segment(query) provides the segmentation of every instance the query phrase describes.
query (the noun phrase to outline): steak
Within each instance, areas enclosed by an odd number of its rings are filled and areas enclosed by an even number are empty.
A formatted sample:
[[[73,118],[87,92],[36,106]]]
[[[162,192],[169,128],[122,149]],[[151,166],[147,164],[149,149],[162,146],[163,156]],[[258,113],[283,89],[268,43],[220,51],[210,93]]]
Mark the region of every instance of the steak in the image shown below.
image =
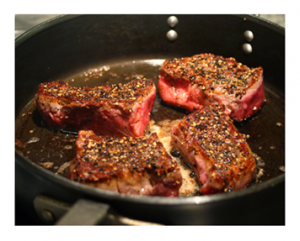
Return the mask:
[[[238,132],[229,116],[224,113],[224,106],[213,105],[203,107],[187,116],[179,123],[173,126],[171,132],[171,142],[174,148],[178,150],[183,158],[195,168],[195,172],[201,185],[200,192],[203,194],[211,194],[224,192],[228,192],[244,188],[252,181],[256,174],[256,163],[251,151],[243,135]]]
[[[85,130],[92,130],[97,134],[106,135],[121,136],[125,135],[130,136],[142,136],[150,120],[150,115],[156,94],[156,88],[152,80],[134,80],[126,84],[117,84],[102,86],[91,88],[86,87],[82,88],[72,87],[68,85],[56,82],[43,83],[39,85],[38,91],[35,97],[36,104],[43,120],[50,128],[74,131]]]
[[[258,111],[264,102],[264,95],[263,72],[262,67],[250,68],[238,62],[233,58],[225,58],[221,56],[216,56],[212,54],[199,54],[191,57],[179,58],[175,58],[171,60],[166,60],[161,67],[158,86],[160,96],[163,101],[170,105],[186,109],[191,112],[206,105],[224,105],[226,114],[230,115],[231,118],[237,121],[242,121]]]
[[[149,136],[139,137],[131,137],[125,136],[121,137],[103,136],[98,136],[92,131],[80,131],[76,143],[76,156],[70,164],[68,176],[70,179],[86,185],[116,192],[134,195],[161,196],[176,197],[179,193],[179,189],[182,183],[182,179],[179,164],[170,157],[155,133]]]

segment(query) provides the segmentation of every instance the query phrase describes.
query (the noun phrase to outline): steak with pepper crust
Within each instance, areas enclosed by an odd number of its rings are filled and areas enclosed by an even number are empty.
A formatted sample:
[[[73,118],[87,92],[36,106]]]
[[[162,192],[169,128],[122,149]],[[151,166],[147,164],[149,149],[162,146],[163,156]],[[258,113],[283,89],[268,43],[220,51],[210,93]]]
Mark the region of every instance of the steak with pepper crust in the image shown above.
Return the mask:
[[[76,143],[76,158],[71,162],[68,175],[70,179],[86,185],[108,190],[115,192],[136,195],[177,197],[179,193],[179,189],[182,183],[182,179],[179,164],[170,157],[155,133],[149,136],[139,137],[118,137],[100,136],[96,135],[91,131],[80,131]]]
[[[191,57],[179,58],[175,58],[171,60],[166,60],[162,65],[160,74],[158,87],[160,95],[163,101],[170,105],[180,107],[186,109],[191,112],[200,108],[206,105],[224,105],[226,114],[230,115],[231,118],[237,121],[241,121],[247,118],[257,112],[264,102],[263,68],[259,67],[255,68],[250,68],[238,62],[233,58],[225,58],[221,56],[216,56],[212,54],[200,54]]]
[[[252,181],[256,174],[256,163],[251,151],[243,135],[237,131],[230,118],[224,112],[224,108],[220,106],[215,105],[203,107],[187,116],[179,123],[172,127],[171,134],[171,141],[173,146],[180,152],[182,157],[194,167],[201,186],[199,191],[203,194],[211,194],[224,192],[228,192],[244,188]]]
[[[50,128],[74,131],[85,130],[92,130],[97,134],[106,135],[121,136],[125,135],[130,136],[143,136],[150,119],[150,115],[156,94],[156,88],[152,80],[134,80],[126,84],[117,84],[102,86],[91,88],[85,87],[79,88],[56,82],[43,83],[39,85],[38,91],[35,97],[36,104],[43,120]]]

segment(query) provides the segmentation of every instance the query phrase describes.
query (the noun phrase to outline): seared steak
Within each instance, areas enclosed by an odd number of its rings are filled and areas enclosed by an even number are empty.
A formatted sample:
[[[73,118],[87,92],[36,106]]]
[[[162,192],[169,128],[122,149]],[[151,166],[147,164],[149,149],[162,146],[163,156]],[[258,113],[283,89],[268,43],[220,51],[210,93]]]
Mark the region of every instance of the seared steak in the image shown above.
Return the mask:
[[[238,132],[228,115],[224,114],[224,108],[220,106],[215,105],[203,107],[187,116],[178,124],[173,127],[171,133],[171,141],[173,146],[181,153],[182,157],[194,167],[199,181],[203,184],[199,191],[204,194],[210,194],[231,191],[244,188],[252,181],[256,174],[256,163],[251,151],[243,135]]]
[[[120,137],[98,136],[91,131],[80,131],[76,143],[76,157],[71,163],[69,171],[69,179],[91,186],[116,192],[135,195],[162,196],[174,197],[178,196],[180,187],[182,183],[179,164],[170,157],[155,133],[149,136],[139,137]]]
[[[156,88],[152,80],[134,80],[126,84],[117,84],[102,86],[91,88],[78,88],[56,82],[43,83],[39,85],[38,91],[35,98],[38,109],[44,121],[50,128],[79,131],[80,130],[93,130],[96,134],[107,135],[121,136],[125,135],[130,136],[142,136],[150,120],[150,116],[156,93]]]
[[[241,121],[258,111],[264,101],[263,69],[260,67],[254,68],[250,68],[238,62],[233,58],[225,58],[221,56],[216,56],[212,54],[201,54],[190,57],[180,58],[175,58],[171,60],[167,60],[162,64],[158,87],[160,95],[163,101],[171,105],[187,109],[191,112],[206,105],[224,105],[226,114],[230,115],[231,118],[237,121]]]

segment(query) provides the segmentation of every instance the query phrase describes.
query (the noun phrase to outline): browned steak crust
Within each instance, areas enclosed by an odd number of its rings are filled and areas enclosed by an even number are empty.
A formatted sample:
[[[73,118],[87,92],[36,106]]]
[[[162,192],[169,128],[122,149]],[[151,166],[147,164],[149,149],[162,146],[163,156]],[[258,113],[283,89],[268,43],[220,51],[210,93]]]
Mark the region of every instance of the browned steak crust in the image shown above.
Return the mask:
[[[233,58],[226,58],[211,54],[199,54],[191,57],[177,58],[171,60],[167,60],[162,64],[158,87],[162,100],[171,105],[177,106],[188,110],[193,111],[207,105],[224,105],[226,114],[230,115],[231,118],[237,121],[241,121],[257,112],[263,103],[264,99],[263,70],[261,67],[251,68],[238,62]]]
[[[237,131],[228,115],[225,114],[222,107],[215,105],[213,106],[207,106],[200,109],[187,116],[178,124],[173,127],[171,133],[172,145],[178,149],[183,157],[194,166],[199,180],[203,184],[199,191],[204,194],[209,194],[232,191],[246,187],[253,179],[256,173],[256,163],[251,151],[243,135]]]
[[[35,98],[38,109],[43,119],[49,127],[57,129],[73,130],[77,131],[82,130],[93,130],[96,134],[120,136],[126,135],[131,136],[142,136],[150,120],[150,116],[156,93],[156,88],[152,80],[134,80],[126,84],[117,84],[102,86],[91,88],[86,87],[82,88],[72,87],[68,85],[55,82],[44,83],[40,84]]]
[[[178,196],[178,191],[182,183],[179,164],[171,158],[159,140],[156,134],[148,136],[135,138],[131,137],[119,137],[97,136],[91,131],[80,131],[76,144],[76,149],[77,155],[70,166],[69,173],[69,178],[81,183],[116,192],[137,195],[160,196],[168,196],[173,197]]]

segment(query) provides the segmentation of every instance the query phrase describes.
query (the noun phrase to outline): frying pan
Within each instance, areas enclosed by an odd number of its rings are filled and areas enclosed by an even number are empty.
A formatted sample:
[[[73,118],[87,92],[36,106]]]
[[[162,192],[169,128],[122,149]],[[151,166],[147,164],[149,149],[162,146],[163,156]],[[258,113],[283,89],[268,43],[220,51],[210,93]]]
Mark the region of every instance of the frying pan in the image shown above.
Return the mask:
[[[285,37],[283,28],[259,18],[248,15],[176,15],[179,21],[178,25],[170,27],[166,22],[170,15],[69,15],[57,18],[39,25],[17,38],[15,44],[15,135],[16,141],[15,164],[15,192],[16,210],[44,223],[51,223],[66,224],[72,220],[80,220],[81,224],[113,222],[107,217],[125,217],[129,220],[137,220],[145,224],[277,224],[285,224],[285,174],[280,169],[285,165],[285,95]],[[73,182],[42,167],[29,156],[17,148],[19,139],[25,131],[24,124],[21,120],[22,115],[32,107],[30,103],[35,95],[39,83],[60,79],[66,79],[88,69],[103,66],[111,66],[111,70],[124,70],[131,74],[156,75],[151,77],[156,81],[160,66],[153,64],[169,58],[191,56],[198,53],[212,53],[228,57],[235,57],[238,61],[251,67],[263,66],[264,72],[266,100],[261,110],[256,115],[241,123],[235,123],[240,132],[250,135],[248,142],[253,152],[259,155],[265,164],[262,177],[245,189],[228,193],[205,196],[197,196],[173,198],[157,197],[140,197],[114,193],[89,187]],[[32,124],[33,129],[47,129],[41,126],[35,112],[27,118]],[[159,119],[164,111],[169,108],[159,101],[158,109],[152,113],[152,117]],[[249,29],[254,35],[253,40],[246,39],[243,33]],[[177,31],[177,39],[168,38],[167,33],[171,30]],[[253,52],[242,50],[245,43],[250,44]]]

